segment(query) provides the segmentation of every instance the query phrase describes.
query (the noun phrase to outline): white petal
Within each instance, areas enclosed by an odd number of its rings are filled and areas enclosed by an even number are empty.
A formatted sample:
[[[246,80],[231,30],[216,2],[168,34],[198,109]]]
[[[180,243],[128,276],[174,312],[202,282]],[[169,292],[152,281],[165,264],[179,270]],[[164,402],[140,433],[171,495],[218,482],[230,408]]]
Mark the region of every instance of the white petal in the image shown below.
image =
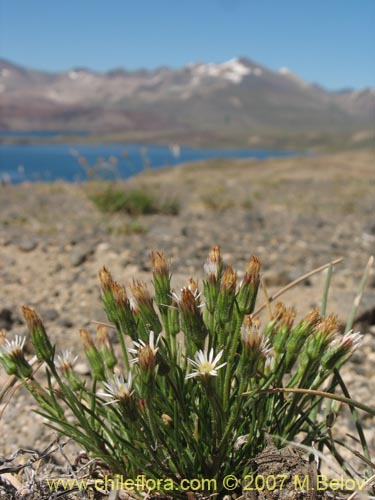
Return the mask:
[[[215,370],[218,370],[223,367],[228,363],[226,362],[224,363],[223,363],[220,365],[216,367],[215,366]]]
[[[217,365],[215,364],[220,360],[222,356],[224,351],[222,349],[216,356],[214,360],[213,361],[213,365]]]

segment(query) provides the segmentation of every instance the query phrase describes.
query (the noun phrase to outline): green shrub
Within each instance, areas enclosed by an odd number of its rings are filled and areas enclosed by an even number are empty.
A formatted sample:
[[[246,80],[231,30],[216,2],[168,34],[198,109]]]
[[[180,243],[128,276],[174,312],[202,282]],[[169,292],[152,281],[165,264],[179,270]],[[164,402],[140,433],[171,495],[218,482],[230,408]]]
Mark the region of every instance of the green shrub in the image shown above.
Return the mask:
[[[95,190],[89,193],[89,197],[100,210],[105,213],[109,213],[124,212],[132,216],[145,215],[160,213],[168,215],[177,215],[179,212],[179,203],[177,199],[164,199],[149,190],[138,188],[128,189],[130,188],[121,188],[114,184],[104,184],[95,188]]]
[[[137,220],[133,220],[129,223],[128,223],[118,226],[110,226],[108,231],[112,234],[119,235],[140,234],[144,234],[145,233],[149,230]]]
[[[172,288],[169,264],[161,253],[152,253],[154,297],[145,284],[134,279],[128,290],[114,280],[105,267],[99,273],[105,311],[118,336],[121,352],[115,353],[105,326],[99,325],[96,342],[86,330],[80,330],[83,346],[91,372],[89,379],[83,379],[74,370],[75,355],[67,351],[57,356],[40,318],[32,309],[24,306],[23,310],[37,358],[46,368],[48,384],[45,388],[35,380],[32,369],[23,352],[24,341],[19,337],[12,341],[1,339],[0,360],[8,374],[18,376],[39,404],[39,411],[59,433],[74,438],[91,456],[99,459],[112,478],[119,474],[133,480],[140,474],[163,481],[158,488],[175,497],[185,497],[186,493],[179,489],[182,479],[211,479],[215,481],[215,491],[201,493],[224,495],[228,491],[223,479],[230,474],[242,479],[252,471],[252,461],[265,447],[269,435],[274,436],[278,447],[298,439],[303,445],[332,450],[332,442],[327,436],[328,415],[323,412],[323,396],[346,401],[333,393],[340,380],[338,370],[350,357],[360,340],[359,333],[339,334],[336,316],[322,316],[316,308],[296,323],[294,310],[278,303],[263,327],[254,312],[260,279],[260,263],[256,257],[250,258],[241,282],[237,284],[237,272],[230,266],[225,266],[218,247],[212,247],[205,267],[205,277],[199,291],[198,282],[191,278],[178,294]],[[358,406],[374,414],[371,408],[351,402],[352,408]],[[127,348],[126,341],[132,342],[133,348]],[[242,492],[239,480],[237,492]],[[328,393],[320,392],[324,386]]]
[[[222,187],[215,187],[217,188],[206,189],[208,190],[201,194],[201,199],[205,207],[210,210],[217,212],[222,212],[229,209],[234,207],[235,203],[233,197],[229,195],[227,191]]]

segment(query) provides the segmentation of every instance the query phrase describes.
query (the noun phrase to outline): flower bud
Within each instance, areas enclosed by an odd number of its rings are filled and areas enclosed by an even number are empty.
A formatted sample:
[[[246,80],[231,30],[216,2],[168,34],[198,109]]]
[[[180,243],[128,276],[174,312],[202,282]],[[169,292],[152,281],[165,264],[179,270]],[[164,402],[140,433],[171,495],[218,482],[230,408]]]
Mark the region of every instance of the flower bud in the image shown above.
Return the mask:
[[[114,303],[113,312],[113,320],[118,330],[122,332],[125,335],[129,335],[132,339],[136,339],[138,337],[137,324],[133,312],[130,301],[127,295],[125,287],[114,281],[112,281],[110,289],[111,291]]]
[[[264,358],[269,352],[269,345],[268,341],[260,330],[260,323],[258,317],[251,318],[250,316],[246,316],[243,324],[241,328],[241,337],[243,349],[242,353],[243,359],[243,365],[241,365],[246,371],[247,376],[254,376],[256,373],[259,361]]]
[[[220,246],[215,246],[210,249],[209,257],[204,267],[205,272],[207,275],[207,279],[203,281],[204,293],[206,301],[206,308],[209,313],[213,314],[215,309],[216,303],[220,288],[220,281],[222,276],[223,262],[220,253]]]
[[[276,303],[273,311],[272,318],[267,324],[264,331],[266,337],[270,339],[272,341],[274,337],[281,317],[285,314],[287,310],[285,305],[281,302],[277,302],[279,303]]]
[[[85,329],[81,329],[80,334],[83,345],[85,352],[87,358],[93,375],[97,380],[104,380],[105,376],[105,369],[103,360],[92,339],[89,333]]]
[[[167,414],[162,414],[162,416],[161,416],[163,424],[168,427],[171,426],[173,426],[173,421],[171,417]]]
[[[75,372],[73,367],[77,360],[78,356],[73,357],[71,351],[67,350],[60,353],[62,354],[57,355],[57,360],[56,365],[61,371],[63,375],[68,381],[73,391],[80,390],[84,385],[84,383],[78,376]]]
[[[117,359],[114,352],[112,344],[109,337],[108,331],[105,325],[98,325],[97,330],[97,342],[99,351],[106,366],[112,371],[117,363]]]
[[[196,299],[191,291],[186,287],[181,290],[181,298],[179,302],[179,308],[181,320],[181,329],[193,342],[198,349],[203,349],[207,331],[201,312],[196,302]]]
[[[320,318],[318,308],[314,308],[304,319],[300,321],[298,325],[292,330],[286,342],[285,348],[286,352],[286,369],[289,373],[297,360],[298,356],[308,337],[313,333],[314,329]]]
[[[331,314],[325,318],[321,319],[315,326],[313,333],[309,338],[306,347],[305,352],[309,359],[314,360],[320,360],[324,354],[329,344],[335,339],[339,325],[337,316],[332,314]]]
[[[168,314],[167,318],[168,324],[168,329],[169,333],[173,336],[175,336],[179,333],[180,329],[178,303],[174,296],[171,304],[168,309]]]
[[[112,287],[113,281],[112,275],[106,267],[103,267],[99,272],[99,278],[102,291],[102,298],[105,310],[108,320],[114,323],[116,322],[115,307],[113,295],[111,287]]]
[[[153,330],[157,334],[162,331],[162,326],[153,306],[153,300],[147,288],[146,284],[139,281],[134,280],[130,287],[137,307],[139,311],[139,316],[145,328],[149,330]]]
[[[276,360],[275,356],[271,353],[269,353],[266,357],[264,363],[263,372],[266,379],[270,377],[275,371],[276,367]]]
[[[99,272],[99,278],[102,290],[102,297],[107,318],[115,325],[118,331],[133,338],[137,338],[137,326],[126,291],[125,287],[114,281],[111,274],[105,266]]]
[[[158,306],[161,313],[167,313],[167,306],[171,304],[172,301],[170,289],[170,281],[171,277],[170,272],[170,267],[163,254],[159,252],[152,252],[150,255],[150,260],[152,265],[153,271],[153,276],[154,280],[153,282],[155,290],[155,301]]]
[[[0,330],[0,348],[6,344],[6,334],[5,330],[1,329]]]
[[[23,315],[26,321],[30,334],[32,343],[34,347],[37,358],[41,361],[52,362],[54,355],[54,350],[47,335],[42,321],[35,311],[27,306],[23,306],[22,309]]]
[[[231,266],[228,266],[225,271],[223,275],[220,289],[217,301],[215,312],[215,318],[219,323],[223,324],[227,323],[230,319],[235,298],[237,274],[236,273]]]
[[[147,403],[145,399],[139,399],[136,404],[139,411],[143,414],[146,412],[147,408]]]
[[[105,266],[100,269],[99,274],[98,272],[101,287],[103,291],[104,292],[109,291],[113,280],[112,276],[108,269]]]
[[[275,351],[279,355],[284,353],[286,343],[289,337],[296,314],[295,308],[284,309],[281,315],[279,309],[278,314],[278,319],[277,324],[274,330],[273,340],[272,344]]]
[[[239,310],[243,314],[250,314],[253,312],[259,286],[260,278],[260,260],[254,256],[250,258],[250,259],[247,265],[245,275],[240,285],[236,298]]]

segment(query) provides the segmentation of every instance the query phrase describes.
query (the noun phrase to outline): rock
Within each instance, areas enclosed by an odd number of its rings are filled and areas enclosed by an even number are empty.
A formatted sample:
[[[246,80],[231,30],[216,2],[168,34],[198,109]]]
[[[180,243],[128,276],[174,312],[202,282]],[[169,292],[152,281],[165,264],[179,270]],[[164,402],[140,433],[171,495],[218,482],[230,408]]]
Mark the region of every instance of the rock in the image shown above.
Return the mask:
[[[6,269],[10,267],[15,265],[16,261],[14,258],[7,256],[2,256],[0,262],[0,269]]]
[[[266,285],[266,286],[270,287],[275,286],[279,287],[284,286],[290,283],[290,279],[288,273],[284,271],[272,270],[270,270],[265,272],[264,277]]]
[[[110,246],[108,242],[102,242],[97,245],[97,253],[105,253],[109,251],[110,250]]]
[[[291,270],[288,274],[289,282],[293,282],[295,280],[299,278],[305,274],[305,271],[299,268]],[[308,286],[306,287],[312,286],[312,282],[310,278],[306,278],[301,284],[304,286]]]
[[[72,265],[72,266],[77,267],[84,263],[87,259],[88,257],[94,253],[94,249],[91,247],[74,247],[70,255],[70,261]]]
[[[368,242],[375,242],[375,222],[374,224],[370,224],[364,227],[362,235],[364,240]]]
[[[34,250],[38,245],[38,244],[36,241],[31,239],[25,238],[20,241],[17,246],[18,246],[18,249],[24,252],[30,252]]]
[[[370,274],[370,275],[368,279],[368,287],[371,288],[375,288],[375,273],[374,273]]]
[[[48,309],[44,311],[42,315],[44,321],[55,321],[59,316],[59,314],[56,309]]]
[[[65,317],[58,319],[58,324],[63,327],[67,328],[71,328],[75,325],[74,324],[70,318]]]
[[[4,309],[0,309],[0,329],[10,330],[12,328],[14,321],[12,310],[6,307],[2,308]]]
[[[53,275],[53,274],[58,273],[63,270],[63,265],[59,262],[57,262],[54,267],[50,274]]]

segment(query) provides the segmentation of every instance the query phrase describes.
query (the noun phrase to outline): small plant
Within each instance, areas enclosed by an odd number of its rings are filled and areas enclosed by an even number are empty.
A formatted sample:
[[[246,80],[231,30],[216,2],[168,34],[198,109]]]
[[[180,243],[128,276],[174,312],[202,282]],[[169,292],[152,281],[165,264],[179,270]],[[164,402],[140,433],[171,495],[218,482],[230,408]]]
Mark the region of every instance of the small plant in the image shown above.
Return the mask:
[[[108,231],[112,234],[119,235],[139,234],[143,234],[147,232],[148,229],[135,219],[130,222],[119,226],[109,227]]]
[[[242,478],[251,471],[252,461],[265,447],[270,435],[280,447],[291,441],[321,448],[327,444],[327,417],[321,408],[324,394],[319,392],[324,385],[331,397],[338,383],[333,375],[348,360],[360,341],[359,333],[338,334],[338,322],[334,315],[323,316],[315,309],[295,323],[296,312],[279,302],[275,307],[270,318],[261,329],[260,320],[254,312],[260,280],[260,261],[251,256],[239,285],[236,270],[224,264],[218,246],[212,248],[204,268],[206,275],[200,291],[197,280],[190,278],[179,293],[172,289],[169,263],[161,253],[153,252],[150,257],[153,269],[154,297],[143,282],[133,281],[127,289],[115,281],[105,266],[99,273],[105,311],[118,336],[120,348],[116,353],[104,324],[98,327],[96,341],[87,330],[80,330],[83,346],[91,371],[89,379],[82,379],[74,370],[75,355],[67,351],[57,355],[38,314],[27,306],[23,310],[37,358],[46,369],[47,386],[40,385],[23,351],[25,339],[1,339],[1,361],[7,373],[20,378],[39,404],[39,413],[49,421],[49,426],[64,435],[71,437],[94,457],[100,459],[112,476],[119,474],[126,478],[136,478],[140,473],[159,481],[159,489],[174,497],[184,497],[186,493],[179,489],[182,479],[195,480],[202,478],[215,480],[215,493],[221,495],[227,493],[223,478],[230,474]]]
[[[139,188],[129,189],[124,189],[119,187],[114,183],[102,183],[89,193],[89,197],[100,210],[105,213],[109,213],[124,212],[132,216],[145,215],[160,213],[168,215],[177,215],[179,212],[179,204],[177,199],[161,199],[154,193],[149,190]]]
[[[201,199],[205,207],[210,210],[217,212],[223,212],[233,207],[234,205],[233,197],[229,196],[226,190],[222,187],[218,187],[216,188],[212,188],[206,191],[201,195]]]
[[[99,179],[101,180],[116,177],[117,171],[118,160],[115,156],[111,156],[107,159],[102,157],[97,158],[94,164],[90,164],[89,160],[84,156],[79,155],[78,151],[73,150],[72,155],[76,157],[79,164],[84,170],[88,180],[92,180]]]

